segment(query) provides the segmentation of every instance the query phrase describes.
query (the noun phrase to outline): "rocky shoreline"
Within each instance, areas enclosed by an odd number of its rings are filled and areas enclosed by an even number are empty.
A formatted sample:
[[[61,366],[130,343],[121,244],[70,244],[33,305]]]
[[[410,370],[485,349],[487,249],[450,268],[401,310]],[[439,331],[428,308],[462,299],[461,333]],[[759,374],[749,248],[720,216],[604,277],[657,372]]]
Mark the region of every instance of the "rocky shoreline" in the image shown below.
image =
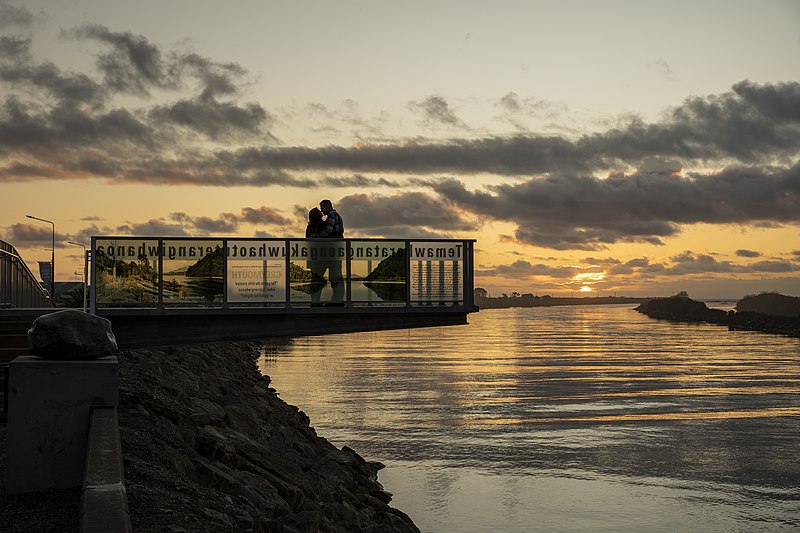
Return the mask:
[[[367,461],[346,446],[339,449],[317,434],[302,411],[285,403],[256,368],[257,346],[250,343],[219,343],[157,349],[120,351],[120,394],[119,419],[127,493],[133,527],[136,532],[242,531],[263,532],[419,532],[408,515],[388,505],[391,498],[376,479],[381,463]]]
[[[690,298],[684,293],[669,297],[653,299],[643,303],[636,308],[637,311],[650,317],[685,322],[701,322],[725,326],[732,330],[748,330],[796,337],[800,337],[800,314],[793,316],[770,313],[770,305],[759,305],[759,303],[773,303],[777,299],[783,304],[788,300],[792,306],[796,298],[770,294],[746,297],[737,304],[737,309],[746,308],[762,310],[760,311],[747,310],[727,311],[710,308],[704,303]]]

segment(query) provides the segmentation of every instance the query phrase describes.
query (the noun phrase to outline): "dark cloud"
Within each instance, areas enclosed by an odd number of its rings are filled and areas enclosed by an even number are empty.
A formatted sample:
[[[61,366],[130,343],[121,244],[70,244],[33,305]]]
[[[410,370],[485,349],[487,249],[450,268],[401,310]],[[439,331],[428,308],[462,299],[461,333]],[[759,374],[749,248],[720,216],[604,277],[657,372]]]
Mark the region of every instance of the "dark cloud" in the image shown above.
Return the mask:
[[[41,247],[51,249],[53,242],[53,228],[48,224],[37,224],[17,223],[5,228],[3,234],[3,240],[13,244],[16,248],[36,248]],[[66,241],[71,240],[70,236],[55,231],[55,248],[61,248],[66,247]]]
[[[184,127],[205,135],[211,139],[235,138],[241,134],[256,135],[260,133],[262,128],[268,121],[269,115],[259,104],[249,104],[241,106],[205,98],[198,98],[190,100],[182,100],[166,106],[156,106],[150,110],[149,117],[157,123],[164,123]]]
[[[305,170],[336,169],[360,172],[405,172],[429,174],[443,172],[474,174],[479,173],[491,173],[505,175],[535,174],[579,167],[586,169],[595,166],[602,166],[600,158],[589,162],[573,143],[560,137],[532,138],[519,136],[511,138],[489,138],[473,140],[457,140],[436,144],[413,143],[400,145],[371,145],[351,147],[327,146],[317,148],[305,147],[283,147],[249,148],[232,154],[239,156],[246,156],[248,164],[262,167],[290,170]]]
[[[568,266],[554,267],[543,264],[533,264],[524,260],[518,260],[508,265],[502,265],[476,270],[476,276],[499,276],[516,278],[516,279],[534,276],[544,276],[556,278],[572,278],[577,274],[581,272],[580,268]]]
[[[106,233],[106,235],[120,235],[155,236],[166,236],[170,237],[179,236],[191,236],[191,234],[182,223],[169,222],[163,219],[152,219],[142,223],[130,223],[119,226],[112,233]]]
[[[397,239],[401,240],[410,239],[441,239],[454,237],[451,233],[414,225],[387,225],[385,226],[379,226],[363,228],[355,228],[355,232],[358,236],[368,238],[374,238]]]
[[[523,105],[521,100],[519,96],[514,92],[509,92],[504,96],[500,99],[496,105],[501,108],[510,113],[514,114],[518,113],[522,111]]]
[[[760,257],[762,253],[755,251],[743,249],[740,249],[736,251],[736,255],[739,257],[751,258]]]
[[[174,212],[165,217],[157,218],[142,222],[129,222],[125,224],[113,227],[92,224],[82,229],[74,236],[61,236],[62,241],[73,240],[79,242],[89,242],[92,236],[107,235],[123,236],[128,235],[153,236],[206,236],[211,235],[218,236],[237,232],[242,224],[283,226],[287,227],[292,225],[292,221],[272,208],[262,206],[258,208],[245,207],[241,209],[241,213],[220,213],[217,217],[195,216],[182,212]],[[272,236],[260,230],[255,235]],[[96,217],[88,217],[84,220],[91,221],[96,220]],[[8,232],[13,232],[13,225]],[[12,233],[16,237],[19,233]]]
[[[377,187],[398,188],[406,186],[408,184],[395,180],[391,180],[384,178],[370,178],[360,174],[347,177],[328,177],[324,178],[325,184],[331,187],[338,188],[350,187],[353,188],[362,188],[364,189]]]
[[[275,209],[266,206],[262,206],[257,208],[246,207],[242,209],[241,221],[251,224],[265,224],[286,226],[291,224],[291,220],[281,214]]]
[[[21,7],[12,6],[5,3],[0,3],[0,29],[3,29],[13,27],[30,27],[34,22],[34,17],[28,9]]]
[[[344,217],[346,227],[364,232],[371,229],[393,227],[422,227],[430,231],[469,231],[476,228],[476,221],[466,217],[446,201],[431,195],[419,192],[407,192],[389,196],[358,194],[347,196],[338,201],[335,207]]]
[[[178,223],[189,232],[195,235],[204,235],[232,233],[238,230],[242,223],[257,225],[264,224],[282,226],[289,226],[293,222],[274,209],[266,206],[262,206],[258,208],[246,207],[242,208],[241,213],[221,213],[215,218],[204,216],[191,216],[182,212],[173,213],[168,217],[173,221]]]
[[[614,260],[605,260],[603,266],[607,268],[607,273],[611,276],[618,276],[639,277],[643,279],[650,279],[654,276],[662,275],[672,277],[681,276],[712,276],[716,274],[735,274],[740,275],[770,273],[778,273],[797,272],[800,268],[791,261],[778,261],[770,260],[751,263],[737,263],[730,261],[720,261],[709,254],[697,253],[687,250],[662,262],[653,262],[650,258],[643,257],[621,262]]]
[[[800,84],[793,82],[759,85],[745,81],[734,86],[733,91],[719,95],[689,99],[673,110],[665,120],[650,125],[637,118],[606,132],[583,136],[573,139],[555,136],[548,137],[524,135],[453,140],[441,142],[344,147],[328,146],[318,148],[290,147],[258,150],[255,160],[262,166],[287,170],[337,169],[364,172],[393,172],[522,175],[552,174],[603,173],[626,166],[642,167],[646,172],[648,162],[659,161],[675,170],[693,163],[713,161],[749,163],[787,161],[796,159],[800,133]]]
[[[237,221],[231,217],[222,217],[215,219],[204,216],[194,218],[193,225],[199,235],[216,235],[234,232],[238,226],[238,221]]]
[[[413,111],[421,114],[425,123],[443,125],[451,128],[468,129],[467,125],[459,118],[451,108],[448,102],[443,97],[436,95],[432,95],[419,102],[409,102],[409,108]]]
[[[0,153],[32,157],[38,168],[50,166],[66,167],[75,163],[74,157],[83,159],[93,153],[112,160],[116,157],[131,154],[124,149],[136,146],[143,149],[155,148],[156,133],[125,109],[115,109],[108,112],[89,115],[77,107],[71,105],[57,106],[43,114],[14,96],[8,96],[0,108]]]
[[[615,261],[614,264],[610,264],[603,265],[609,268],[608,272],[612,275],[629,275],[636,272],[643,273],[657,274],[665,269],[664,265],[657,263],[652,263],[650,259],[645,257],[640,258],[636,258],[623,262]]]
[[[759,261],[747,266],[749,269],[755,272],[774,273],[781,273],[798,271],[800,269],[791,262],[787,261]]]
[[[114,32],[103,26],[95,24],[87,24],[72,31],[69,35],[86,39],[92,39],[108,45],[111,50],[97,56],[97,66],[104,76],[105,83],[112,91],[141,95],[149,95],[151,88],[177,89],[179,85],[179,73],[166,62],[159,48],[140,35],[135,35],[129,32]]]
[[[563,191],[599,189],[608,199],[634,197],[631,179],[615,169],[636,165],[642,190],[693,188],[679,180],[667,181],[692,162],[723,161],[775,161],[797,156],[800,126],[800,83],[760,84],[743,81],[722,95],[688,99],[661,122],[648,124],[635,120],[607,132],[573,138],[523,135],[430,142],[419,140],[397,144],[309,147],[302,146],[276,147],[268,128],[274,119],[261,105],[218,100],[237,95],[247,73],[236,64],[218,63],[193,53],[165,52],[142,36],[111,31],[99,25],[85,25],[71,34],[100,42],[111,50],[100,56],[105,86],[85,74],[67,73],[48,63],[35,64],[29,58],[27,41],[5,41],[5,48],[16,51],[17,60],[1,63],[15,87],[33,88],[52,97],[51,105],[27,98],[27,91],[15,91],[3,101],[0,116],[1,175],[13,179],[57,179],[61,177],[101,177],[113,180],[166,184],[284,186],[313,186],[316,180],[291,176],[293,171],[353,172],[353,178],[326,178],[332,186],[395,187],[403,184],[384,178],[368,178],[362,173],[481,174],[528,176],[529,189],[542,188],[536,181],[553,179]],[[544,230],[521,216],[520,240],[556,247],[595,248],[621,240],[657,243],[676,232],[683,220],[694,220],[702,201],[682,195],[692,200],[682,206],[687,216],[639,216],[634,205],[621,212],[628,217],[618,220],[607,217],[604,226],[577,221],[558,231]],[[109,109],[112,91],[145,93],[153,88],[178,90],[187,79],[198,82],[198,95],[143,109]],[[443,98],[431,96],[416,106],[441,123],[454,124],[459,121]],[[205,138],[225,143],[246,138],[262,140],[262,146],[223,149],[212,153],[198,144]],[[522,112],[536,104],[509,93],[502,101],[505,110]],[[358,107],[352,102],[343,107],[358,122]],[[779,172],[761,164],[763,180]],[[615,170],[606,187],[594,176],[607,174]],[[525,195],[524,187],[517,187],[521,202],[537,201]],[[689,173],[689,177],[705,184],[713,181]],[[755,176],[758,164],[741,171]],[[490,191],[478,199],[489,201],[496,191]],[[718,215],[725,211],[720,203],[711,211]],[[752,179],[753,190],[761,192],[757,179]]]
[[[189,53],[181,56],[175,61],[178,69],[195,77],[201,82],[201,89],[200,98],[206,100],[222,96],[233,96],[240,92],[240,81],[247,73],[246,69],[235,63],[219,63],[195,53]]]
[[[0,36],[0,57],[4,63],[10,63],[26,61],[30,59],[31,39],[14,36]]]
[[[415,187],[426,191],[385,196],[352,194],[339,201],[347,226],[366,235],[393,235],[400,228],[432,236],[474,230],[483,219],[512,223],[516,242],[557,249],[599,250],[619,242],[661,244],[688,224],[752,224],[769,227],[800,222],[800,83],[759,84],[744,80],[723,94],[689,98],[653,124],[635,118],[604,132],[580,136],[489,136],[433,142],[422,139],[349,146],[277,146],[269,130],[275,119],[259,104],[236,101],[247,81],[247,71],[235,63],[220,63],[197,54],[163,49],[142,36],[87,24],[68,34],[101,45],[97,66],[100,74],[67,72],[50,63],[33,61],[30,40],[13,36],[0,39],[0,80],[7,95],[0,104],[0,180],[69,179],[99,177],[112,181],[167,185],[237,186],[348,187],[361,189]],[[444,97],[431,96],[410,106],[430,123],[455,128],[467,128]],[[262,216],[254,213],[196,220],[171,230],[198,232],[231,231],[247,217]],[[508,92],[497,107],[509,116],[551,112],[554,106]],[[343,120],[357,129],[379,124],[362,118],[355,102],[345,101],[341,109],[313,108],[319,116]],[[176,99],[154,105],[143,99],[142,107],[115,107],[117,93],[146,96],[155,90],[168,95],[180,91]],[[508,183],[472,190],[462,182],[441,176],[487,175],[514,177]],[[694,168],[725,168],[718,172],[699,172]],[[370,177],[396,173],[404,178]],[[286,224],[279,216],[269,223]]]
[[[496,117],[500,120],[509,123],[517,130],[524,132],[528,132],[529,128],[526,120],[532,117],[540,119],[554,119],[565,114],[569,110],[562,104],[531,98],[523,98],[514,92],[509,92],[498,100],[495,104],[495,107],[500,110],[502,116]]]
[[[3,37],[0,41],[0,81],[8,90],[0,105],[0,162],[0,175],[16,180],[97,177],[118,180],[171,184],[192,183],[226,186],[246,183],[261,186],[275,184],[304,185],[304,180],[293,180],[278,168],[220,168],[218,158],[194,147],[206,139],[221,141],[256,139],[268,143],[276,141],[266,129],[273,119],[258,103],[241,104],[217,99],[238,95],[247,71],[234,63],[217,63],[193,53],[165,52],[142,36],[111,31],[99,25],[87,25],[66,34],[73,37],[98,41],[110,50],[99,55],[98,66],[104,79],[97,81],[88,73],[67,72],[48,62],[35,62],[31,56],[31,40],[15,37]],[[199,95],[148,108],[112,107],[113,98],[118,91],[147,96],[152,88],[177,91],[190,81],[196,82]]]
[[[60,105],[67,105],[88,104],[94,107],[102,105],[108,96],[104,88],[84,74],[78,74],[64,73],[52,63],[33,64],[21,61],[0,63],[0,78],[5,83],[32,88],[50,95],[58,101]]]
[[[520,242],[550,248],[596,250],[618,242],[643,242],[660,245],[662,238],[676,235],[683,224],[704,223],[751,223],[762,220],[783,223],[800,222],[800,165],[788,169],[769,170],[754,168],[731,168],[721,172],[706,175],[696,174],[686,178],[664,172],[653,174],[639,174],[602,179],[584,176],[564,176],[530,179],[514,184],[504,184],[491,187],[489,191],[470,191],[460,182],[452,179],[426,182],[432,189],[462,209],[492,219],[513,222],[518,226],[515,236]]]
[[[671,258],[674,263],[663,271],[664,275],[679,276],[690,274],[729,273],[740,272],[745,269],[741,266],[729,261],[717,261],[713,256],[706,254],[695,254],[690,251],[686,251]]]

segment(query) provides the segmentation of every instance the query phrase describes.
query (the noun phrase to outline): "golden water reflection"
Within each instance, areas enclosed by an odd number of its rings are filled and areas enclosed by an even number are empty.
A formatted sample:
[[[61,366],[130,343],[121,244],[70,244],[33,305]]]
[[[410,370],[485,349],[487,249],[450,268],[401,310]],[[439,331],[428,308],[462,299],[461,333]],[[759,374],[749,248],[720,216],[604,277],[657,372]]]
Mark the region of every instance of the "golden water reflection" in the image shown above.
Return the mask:
[[[713,419],[734,419],[757,418],[790,417],[800,416],[800,407],[795,408],[775,408],[746,411],[723,411],[689,412],[649,413],[628,413],[616,415],[556,417],[528,418],[524,419],[512,418],[475,418],[467,420],[454,420],[453,425],[465,425],[469,424],[482,425],[502,425],[572,423],[654,421],[706,420]]]
[[[392,504],[410,515],[422,531],[444,533],[470,531],[529,532],[532,522],[549,531],[703,531],[800,529],[800,340],[699,324],[678,324],[649,319],[623,306],[491,310],[472,315],[468,326],[310,337],[267,348],[260,364],[283,399],[307,412],[317,432],[339,446],[348,445],[367,458],[388,464],[380,479],[395,496]]]

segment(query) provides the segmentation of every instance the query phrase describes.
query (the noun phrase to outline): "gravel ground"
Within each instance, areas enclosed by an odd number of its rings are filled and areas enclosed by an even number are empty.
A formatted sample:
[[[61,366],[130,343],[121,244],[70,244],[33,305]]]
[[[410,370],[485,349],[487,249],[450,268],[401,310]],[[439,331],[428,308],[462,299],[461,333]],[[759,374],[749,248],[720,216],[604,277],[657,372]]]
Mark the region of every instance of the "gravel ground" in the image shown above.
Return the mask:
[[[18,495],[6,495],[5,490],[7,449],[6,445],[7,427],[3,423],[0,427],[0,501],[0,532],[29,533],[47,533],[51,532],[66,533],[79,532],[80,488],[57,491],[48,491]]]

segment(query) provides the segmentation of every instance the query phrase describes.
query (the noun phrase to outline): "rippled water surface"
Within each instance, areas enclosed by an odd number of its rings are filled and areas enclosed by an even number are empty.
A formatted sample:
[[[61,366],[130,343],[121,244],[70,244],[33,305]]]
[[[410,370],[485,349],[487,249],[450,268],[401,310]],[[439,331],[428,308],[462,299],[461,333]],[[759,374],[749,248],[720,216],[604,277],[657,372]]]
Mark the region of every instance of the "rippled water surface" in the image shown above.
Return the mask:
[[[423,532],[634,531],[775,531],[800,529],[800,340],[752,332],[732,332],[720,326],[669,323],[650,319],[625,306],[564,307],[487,310],[471,315],[466,326],[300,338],[264,346],[261,370],[270,376],[283,399],[307,412],[317,432],[338,446],[348,445],[368,459],[385,463],[378,479],[393,496],[392,505],[408,513]]]

